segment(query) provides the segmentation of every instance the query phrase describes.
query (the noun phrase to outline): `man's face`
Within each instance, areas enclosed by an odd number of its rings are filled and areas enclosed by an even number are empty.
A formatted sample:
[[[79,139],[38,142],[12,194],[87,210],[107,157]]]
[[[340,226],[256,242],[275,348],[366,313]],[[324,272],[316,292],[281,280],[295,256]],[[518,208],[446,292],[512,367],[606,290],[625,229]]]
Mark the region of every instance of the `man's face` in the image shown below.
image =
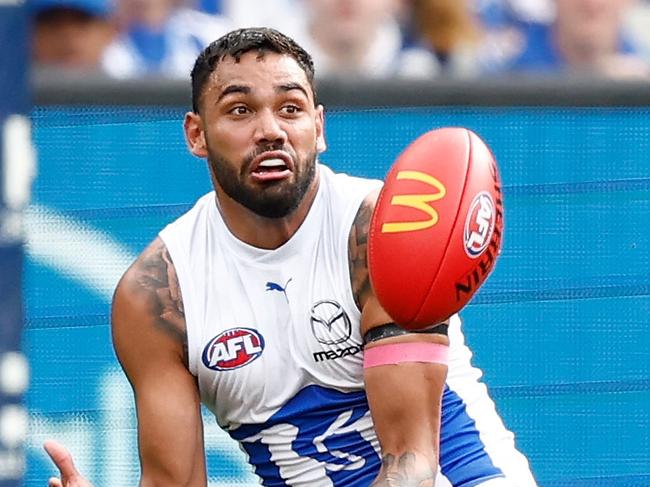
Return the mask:
[[[287,216],[299,206],[315,178],[315,163],[318,152],[324,150],[322,107],[315,107],[313,93],[305,73],[292,57],[268,52],[261,56],[254,51],[242,55],[239,62],[229,57],[221,61],[209,79],[200,101],[201,115],[208,160],[215,182],[228,196],[260,216],[275,218]]]
[[[395,15],[398,3],[394,0],[307,0],[305,1],[311,24],[321,24],[318,28],[334,42],[350,44],[356,44],[373,35],[375,30],[388,18]]]
[[[564,38],[570,38],[580,48],[590,50],[601,50],[601,45],[609,47],[614,39],[618,38],[623,12],[630,4],[630,0],[556,0],[557,18],[557,27],[566,34]]]
[[[97,69],[100,65],[103,52],[113,38],[115,33],[114,27],[109,20],[71,9],[62,8],[44,12],[37,17],[34,28],[33,47],[34,60],[39,64],[86,69]]]

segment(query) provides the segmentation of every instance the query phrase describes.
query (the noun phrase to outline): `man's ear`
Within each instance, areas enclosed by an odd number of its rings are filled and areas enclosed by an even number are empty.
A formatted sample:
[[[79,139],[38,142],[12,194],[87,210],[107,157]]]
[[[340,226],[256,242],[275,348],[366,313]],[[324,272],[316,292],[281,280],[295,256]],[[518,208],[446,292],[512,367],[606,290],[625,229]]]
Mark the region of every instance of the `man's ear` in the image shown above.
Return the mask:
[[[205,139],[205,134],[201,118],[199,114],[193,112],[189,112],[185,114],[184,125],[184,129],[186,141],[190,152],[194,155],[201,158],[207,158],[208,154],[207,145]]]
[[[323,105],[318,105],[316,108],[316,137],[317,135],[316,146],[317,152],[320,153],[325,152],[327,146],[325,138],[324,125],[324,109]]]

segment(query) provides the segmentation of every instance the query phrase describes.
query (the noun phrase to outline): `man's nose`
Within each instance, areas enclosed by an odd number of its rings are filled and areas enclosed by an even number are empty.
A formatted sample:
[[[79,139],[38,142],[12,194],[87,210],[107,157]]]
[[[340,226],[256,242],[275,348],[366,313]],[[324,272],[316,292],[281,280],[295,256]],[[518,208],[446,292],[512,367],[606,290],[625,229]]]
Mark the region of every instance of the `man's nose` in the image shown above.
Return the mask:
[[[270,109],[268,110],[262,110],[258,112],[258,116],[257,125],[255,133],[255,142],[258,144],[270,143],[283,145],[287,140],[287,134],[286,132],[279,122],[275,113]]]

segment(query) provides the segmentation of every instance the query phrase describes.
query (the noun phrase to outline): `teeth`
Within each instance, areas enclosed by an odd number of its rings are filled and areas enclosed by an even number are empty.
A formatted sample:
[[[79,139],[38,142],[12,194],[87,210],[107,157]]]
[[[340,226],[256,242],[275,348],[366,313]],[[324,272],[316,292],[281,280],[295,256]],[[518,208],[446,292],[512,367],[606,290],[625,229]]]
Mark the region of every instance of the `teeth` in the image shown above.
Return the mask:
[[[283,160],[279,159],[266,159],[259,164],[259,167],[271,168],[276,167],[282,167],[286,166],[285,162]]]

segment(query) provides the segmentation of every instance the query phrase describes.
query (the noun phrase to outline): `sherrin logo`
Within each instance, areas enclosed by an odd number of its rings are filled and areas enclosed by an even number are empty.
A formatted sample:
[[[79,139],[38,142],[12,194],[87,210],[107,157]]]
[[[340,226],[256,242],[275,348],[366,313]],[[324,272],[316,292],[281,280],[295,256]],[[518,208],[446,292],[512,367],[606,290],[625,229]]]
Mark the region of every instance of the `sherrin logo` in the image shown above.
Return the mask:
[[[495,206],[491,195],[487,191],[482,191],[476,195],[472,201],[468,212],[464,229],[464,244],[467,255],[472,258],[476,258],[480,256],[488,246],[494,230],[496,217]]]
[[[210,369],[220,371],[232,370],[245,366],[261,356],[264,348],[264,340],[261,334],[257,330],[241,327],[237,327],[225,331],[213,338],[209,342],[205,347],[202,356],[203,364]]]

